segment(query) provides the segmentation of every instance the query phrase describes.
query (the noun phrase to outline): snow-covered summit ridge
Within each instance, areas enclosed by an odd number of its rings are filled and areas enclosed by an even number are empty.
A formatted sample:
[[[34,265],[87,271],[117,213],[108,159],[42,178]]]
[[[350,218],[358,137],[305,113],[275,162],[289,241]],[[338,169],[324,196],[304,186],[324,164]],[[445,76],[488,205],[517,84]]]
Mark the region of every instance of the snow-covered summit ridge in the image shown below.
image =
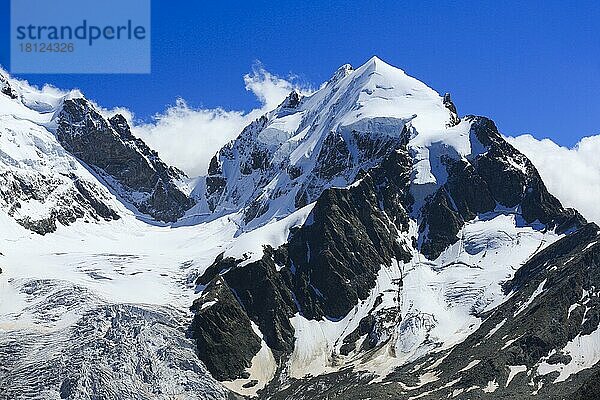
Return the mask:
[[[4,144],[0,153],[0,178],[5,185],[0,194],[0,202],[17,221],[35,232],[44,234],[55,231],[57,221],[66,226],[79,218],[111,220],[124,213],[134,213],[140,218],[169,222],[174,221],[193,205],[194,201],[188,197],[184,181],[187,177],[181,172],[163,163],[158,154],[150,149],[142,140],[135,138],[125,117],[119,114],[110,117],[98,106],[87,99],[77,89],[67,92],[48,86],[39,89],[12,77],[0,69],[0,132],[5,133],[0,139]]]
[[[0,93],[4,94],[1,99],[0,115],[11,115],[19,119],[28,120],[51,130],[55,130],[56,126],[53,122],[55,115],[61,108],[64,101],[79,98],[84,98],[83,93],[77,89],[66,91],[61,90],[49,85],[45,85],[41,89],[31,85],[27,82],[10,76],[7,72],[0,68]]]
[[[56,127],[55,116],[67,98],[75,98],[81,95],[78,91],[66,93],[47,86],[40,90],[20,81],[8,77],[4,72],[0,70],[0,209],[29,230],[42,234],[56,231],[57,224],[68,225],[79,219],[89,222],[102,220],[111,221],[120,217],[124,209],[119,203],[78,160],[61,146],[53,132]]]
[[[196,190],[205,200],[188,214],[211,219],[222,215],[240,212],[240,224],[250,228],[284,216],[315,200],[323,190],[329,187],[344,187],[352,184],[360,170],[368,170],[407,140],[415,140],[415,159],[422,163],[420,176],[428,176],[427,163],[421,162],[428,155],[421,149],[426,142],[443,141],[449,146],[459,148],[454,153],[464,155],[464,148],[471,148],[468,135],[469,123],[460,124],[453,104],[423,83],[374,56],[356,70],[348,64],[341,66],[327,83],[310,96],[302,97],[298,92],[292,92],[281,105],[246,127],[238,138],[221,149],[212,161],[207,179],[201,182],[202,190]],[[448,140],[443,136],[454,136],[457,140]],[[429,184],[433,179],[420,179]]]

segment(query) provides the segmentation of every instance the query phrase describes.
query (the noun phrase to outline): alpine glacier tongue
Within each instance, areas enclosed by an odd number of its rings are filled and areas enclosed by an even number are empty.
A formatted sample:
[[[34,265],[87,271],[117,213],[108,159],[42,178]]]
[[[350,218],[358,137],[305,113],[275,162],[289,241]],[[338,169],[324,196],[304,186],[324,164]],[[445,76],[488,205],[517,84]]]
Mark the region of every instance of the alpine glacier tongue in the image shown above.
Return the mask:
[[[405,141],[418,135],[430,136],[444,131],[456,117],[439,94],[403,71],[374,57],[356,70],[348,65],[342,66],[322,88],[306,98],[294,92],[276,109],[250,124],[238,138],[221,149],[211,162],[208,176],[201,184],[206,185],[205,200],[188,214],[211,219],[230,213],[238,213],[239,222],[246,230],[261,225],[274,218],[278,219],[313,201],[328,187],[346,187],[354,181],[361,170],[365,171],[377,164]]]

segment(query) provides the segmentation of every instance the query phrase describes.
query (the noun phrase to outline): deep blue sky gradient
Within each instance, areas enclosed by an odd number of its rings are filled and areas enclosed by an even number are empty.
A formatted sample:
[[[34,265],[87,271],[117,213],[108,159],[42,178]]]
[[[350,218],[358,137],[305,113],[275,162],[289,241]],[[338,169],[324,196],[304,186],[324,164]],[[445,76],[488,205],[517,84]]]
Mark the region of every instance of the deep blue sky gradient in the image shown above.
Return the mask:
[[[420,79],[439,92],[451,92],[460,114],[477,114],[492,117],[503,133],[511,135],[530,133],[539,138],[548,137],[563,145],[573,146],[581,137],[600,133],[600,4],[596,1],[537,1],[517,2],[473,1],[278,1],[226,2],[153,0],[152,11],[152,75],[31,75],[19,76],[39,85],[48,82],[60,88],[80,88],[86,95],[105,107],[124,106],[135,112],[138,118],[148,119],[182,96],[191,106],[249,110],[257,105],[256,98],[244,90],[243,75],[251,70],[253,63],[260,60],[267,70],[283,77],[292,73],[315,86],[328,79],[338,66],[348,62],[357,67],[374,54]],[[0,65],[9,66],[9,0],[0,0]]]

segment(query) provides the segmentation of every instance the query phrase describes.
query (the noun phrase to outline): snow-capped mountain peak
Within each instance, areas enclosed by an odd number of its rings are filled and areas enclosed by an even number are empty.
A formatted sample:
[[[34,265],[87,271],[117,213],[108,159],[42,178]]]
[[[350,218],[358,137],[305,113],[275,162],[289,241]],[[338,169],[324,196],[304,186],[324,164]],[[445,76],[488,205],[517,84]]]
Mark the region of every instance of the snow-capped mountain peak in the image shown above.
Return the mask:
[[[245,128],[238,138],[221,149],[212,161],[208,176],[200,185],[206,185],[204,200],[188,214],[211,219],[230,213],[240,213],[240,223],[250,229],[274,218],[278,219],[313,201],[328,187],[346,187],[354,181],[361,170],[366,171],[405,141],[417,135],[428,136],[446,130],[458,117],[448,107],[440,95],[423,83],[378,58],[374,57],[355,70],[348,64],[341,66],[327,83],[310,96],[302,97],[293,92],[278,108],[268,113]]]
[[[173,222],[195,203],[178,186],[185,176],[182,172],[163,163],[158,154],[132,135],[128,124],[121,115],[106,118],[95,104],[88,100],[77,90],[65,92],[49,86],[39,89],[10,76],[0,69],[0,140],[2,144],[0,152],[0,179],[2,183],[0,205],[21,224],[38,233],[44,234],[55,230],[57,222],[67,225],[82,217],[86,220],[115,219],[127,211],[123,204],[138,215],[147,214],[158,220]],[[44,195],[34,195],[31,188],[38,188]]]
[[[449,94],[441,95],[406,73],[374,57],[357,69],[345,64],[316,92],[306,97],[293,90],[280,105],[248,126],[213,158],[208,174],[193,192],[201,202],[180,219],[194,201],[177,185],[183,174],[163,163],[156,152],[134,137],[124,116],[108,117],[78,92],[65,93],[48,88],[39,90],[0,74],[0,398],[82,398],[115,394],[114,398],[232,398],[226,389],[207,374],[203,363],[213,376],[236,393],[267,398],[518,398],[540,393],[542,398],[583,398],[571,395],[581,388],[594,394],[600,365],[598,227],[563,206],[548,191],[532,163],[503,139],[491,119],[471,116],[460,118]],[[138,221],[140,211],[177,224],[167,227]],[[192,227],[175,226],[200,222]]]

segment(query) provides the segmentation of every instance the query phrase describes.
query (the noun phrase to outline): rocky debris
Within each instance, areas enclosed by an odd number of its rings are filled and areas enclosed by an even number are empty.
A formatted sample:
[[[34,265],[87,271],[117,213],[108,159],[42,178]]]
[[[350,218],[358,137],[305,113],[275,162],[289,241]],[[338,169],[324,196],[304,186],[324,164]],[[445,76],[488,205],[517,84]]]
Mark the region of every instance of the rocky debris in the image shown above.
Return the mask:
[[[108,120],[104,119],[87,100],[80,98],[65,100],[57,119],[58,125],[56,136],[65,149],[92,168],[124,201],[133,205],[142,213],[147,214],[160,221],[174,222],[196,203],[195,201],[182,192],[177,185],[178,181],[186,176],[180,171],[163,163],[157,153],[149,148],[142,140],[133,136],[123,115],[116,115]]]

